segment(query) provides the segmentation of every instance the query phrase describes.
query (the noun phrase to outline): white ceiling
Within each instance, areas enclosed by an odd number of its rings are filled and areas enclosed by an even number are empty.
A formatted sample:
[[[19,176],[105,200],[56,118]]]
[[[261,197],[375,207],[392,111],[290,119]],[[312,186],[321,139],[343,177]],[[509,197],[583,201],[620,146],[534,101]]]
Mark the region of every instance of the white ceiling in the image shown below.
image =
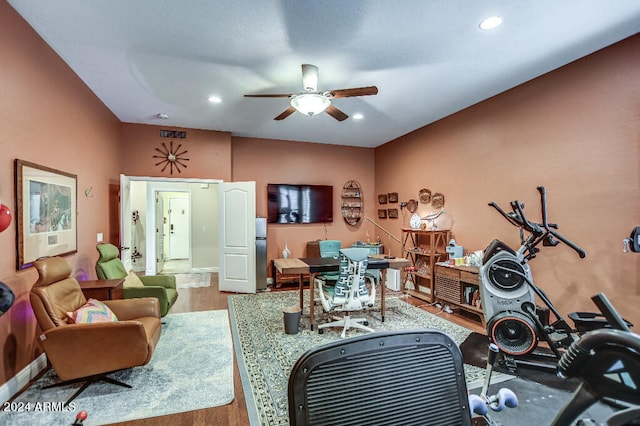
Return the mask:
[[[122,122],[229,131],[232,135],[371,147],[380,145],[625,38],[640,31],[640,1],[622,0],[487,0],[483,1],[463,0],[360,0],[187,0],[7,0]],[[272,120],[289,106],[287,98],[244,98],[243,94],[296,93],[302,90],[301,63],[319,66],[319,91],[376,85],[380,92],[375,96],[334,99],[333,104],[351,117],[340,123],[325,113],[311,118],[297,113],[280,122]],[[480,20],[491,15],[502,16],[504,24],[491,32],[479,29]],[[211,104],[207,99],[211,94],[223,98],[220,104]],[[352,118],[357,112],[365,116],[360,121]],[[170,116],[164,121],[156,116],[160,113]]]

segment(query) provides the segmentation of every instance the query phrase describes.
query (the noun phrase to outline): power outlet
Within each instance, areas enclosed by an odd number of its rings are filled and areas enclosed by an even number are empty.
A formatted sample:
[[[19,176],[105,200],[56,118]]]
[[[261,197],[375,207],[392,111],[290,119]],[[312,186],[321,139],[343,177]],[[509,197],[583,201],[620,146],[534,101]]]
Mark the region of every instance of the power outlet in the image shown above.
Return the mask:
[[[102,243],[103,241],[103,233],[97,233],[97,241],[98,243]]]

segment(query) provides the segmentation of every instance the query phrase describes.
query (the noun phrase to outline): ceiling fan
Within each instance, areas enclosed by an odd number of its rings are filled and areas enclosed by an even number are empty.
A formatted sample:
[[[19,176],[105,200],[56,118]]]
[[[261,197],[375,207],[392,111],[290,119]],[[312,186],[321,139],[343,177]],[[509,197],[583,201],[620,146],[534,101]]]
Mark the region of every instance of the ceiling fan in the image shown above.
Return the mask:
[[[375,86],[325,91],[320,93],[317,88],[318,80],[318,67],[308,64],[302,64],[302,69],[303,91],[296,94],[248,94],[243,96],[248,97],[260,97],[271,98],[284,97],[291,98],[290,102],[290,106],[273,120],[282,120],[296,111],[309,116],[313,116],[325,111],[334,118],[339,121],[345,120],[349,116],[331,104],[331,100],[339,98],[374,95],[378,94],[378,88]]]

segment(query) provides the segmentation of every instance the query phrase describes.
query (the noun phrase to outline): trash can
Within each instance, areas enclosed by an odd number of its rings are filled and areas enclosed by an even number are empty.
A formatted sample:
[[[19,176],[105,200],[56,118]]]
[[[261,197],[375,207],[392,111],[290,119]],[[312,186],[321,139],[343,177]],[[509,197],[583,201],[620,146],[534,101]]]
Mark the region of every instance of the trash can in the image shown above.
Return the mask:
[[[284,328],[286,334],[297,334],[299,330],[302,309],[300,307],[294,306],[283,308],[284,320]]]

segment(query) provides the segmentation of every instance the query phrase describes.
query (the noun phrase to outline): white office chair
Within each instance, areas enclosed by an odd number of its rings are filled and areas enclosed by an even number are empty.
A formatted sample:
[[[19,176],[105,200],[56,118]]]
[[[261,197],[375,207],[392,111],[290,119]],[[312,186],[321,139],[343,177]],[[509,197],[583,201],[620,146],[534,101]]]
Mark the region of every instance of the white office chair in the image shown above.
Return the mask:
[[[356,328],[370,332],[375,331],[368,326],[367,318],[351,318],[350,312],[363,310],[369,307],[373,307],[375,303],[376,291],[375,282],[368,287],[365,277],[368,262],[369,248],[346,248],[340,250],[340,263],[339,278],[335,286],[328,287],[323,280],[319,279],[314,280],[318,290],[319,298],[322,304],[324,311],[329,313],[344,312],[344,317],[332,316],[334,320],[317,326],[319,333],[323,333],[325,327],[343,327],[342,335],[344,339],[349,328]]]

